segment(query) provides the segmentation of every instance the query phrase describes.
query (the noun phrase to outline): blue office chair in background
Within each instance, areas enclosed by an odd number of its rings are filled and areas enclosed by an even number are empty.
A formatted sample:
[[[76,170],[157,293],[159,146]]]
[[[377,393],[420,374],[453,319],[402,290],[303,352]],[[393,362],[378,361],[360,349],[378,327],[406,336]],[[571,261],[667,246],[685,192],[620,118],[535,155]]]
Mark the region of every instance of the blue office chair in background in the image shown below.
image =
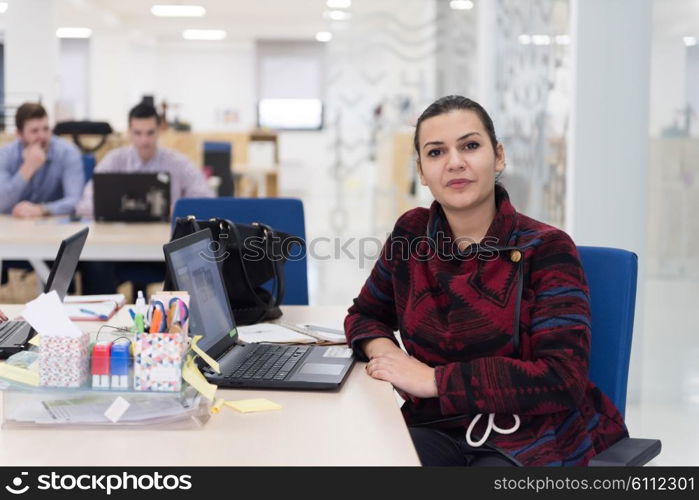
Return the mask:
[[[634,319],[637,282],[637,257],[634,253],[620,249],[580,246],[578,249],[589,286],[591,303],[591,345],[589,377],[616,406],[623,416],[625,412],[629,366]],[[645,464],[661,452],[661,441],[652,439],[624,438],[594,457],[589,466],[637,466]]]
[[[96,156],[92,153],[83,153],[81,156],[84,174],[84,182],[87,184],[91,179],[93,175],[96,164]]]
[[[301,200],[288,198],[243,198],[222,197],[218,198],[181,198],[175,204],[172,217],[173,225],[176,218],[192,215],[199,219],[207,219],[217,217],[228,219],[235,223],[250,224],[254,222],[264,223],[279,231],[305,239],[305,228],[303,204]],[[304,257],[287,261],[284,265],[285,281],[285,292],[282,305],[308,305],[307,260],[306,251]]]

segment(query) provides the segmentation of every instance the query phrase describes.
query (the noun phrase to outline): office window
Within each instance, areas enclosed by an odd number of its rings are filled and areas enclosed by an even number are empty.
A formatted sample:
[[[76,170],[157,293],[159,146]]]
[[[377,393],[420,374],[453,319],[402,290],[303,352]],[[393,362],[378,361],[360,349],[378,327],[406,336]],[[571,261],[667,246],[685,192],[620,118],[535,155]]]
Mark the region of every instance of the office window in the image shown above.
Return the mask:
[[[258,102],[257,113],[258,126],[281,130],[319,130],[323,124],[323,95],[324,45],[317,42],[298,42],[260,41],[257,45]]]
[[[85,120],[89,115],[89,39],[78,39],[64,38],[60,40],[59,57],[59,90],[56,103],[56,121],[69,120]]]

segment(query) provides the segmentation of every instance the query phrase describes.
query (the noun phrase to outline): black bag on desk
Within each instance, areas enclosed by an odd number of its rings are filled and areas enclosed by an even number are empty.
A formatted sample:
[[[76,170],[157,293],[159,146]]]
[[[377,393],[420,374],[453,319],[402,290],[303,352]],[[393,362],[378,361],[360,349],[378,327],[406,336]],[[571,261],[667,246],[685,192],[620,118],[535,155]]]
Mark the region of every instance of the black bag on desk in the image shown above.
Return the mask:
[[[284,262],[288,259],[292,246],[305,244],[301,238],[277,231],[263,223],[243,224],[236,224],[227,219],[217,218],[206,220],[197,220],[192,216],[176,219],[172,240],[180,238],[206,228],[210,229],[214,241],[218,242],[221,254],[226,256],[221,264],[223,277],[236,324],[247,325],[280,317],[282,313],[279,307],[284,297]],[[165,290],[171,290],[173,286],[172,279],[166,274],[165,283]],[[261,286],[272,279],[272,293]]]

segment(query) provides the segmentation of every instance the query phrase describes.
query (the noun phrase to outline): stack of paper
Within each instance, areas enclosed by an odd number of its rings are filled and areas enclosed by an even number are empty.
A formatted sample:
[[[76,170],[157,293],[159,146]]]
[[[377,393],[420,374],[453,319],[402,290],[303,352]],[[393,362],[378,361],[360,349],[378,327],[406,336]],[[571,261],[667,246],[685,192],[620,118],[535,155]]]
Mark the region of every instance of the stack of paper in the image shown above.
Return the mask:
[[[81,394],[74,397],[63,398],[46,396],[25,397],[19,404],[9,410],[6,419],[17,422],[31,422],[41,424],[106,424],[119,422],[128,424],[165,422],[174,418],[183,416],[190,412],[192,407],[198,406],[198,395],[192,403],[185,406],[179,398],[150,397],[129,395],[128,400],[117,415],[113,415],[111,411],[116,400],[123,400],[123,398],[110,399],[107,395],[97,394]]]
[[[307,335],[302,334],[296,330],[275,324],[269,323],[258,323],[260,324],[241,326],[237,327],[240,340],[250,343],[268,342],[277,343],[315,343],[316,339]]]
[[[125,296],[122,294],[114,294],[110,295],[91,295],[67,296],[64,301],[64,307],[72,321],[105,321],[111,318],[125,302]]]

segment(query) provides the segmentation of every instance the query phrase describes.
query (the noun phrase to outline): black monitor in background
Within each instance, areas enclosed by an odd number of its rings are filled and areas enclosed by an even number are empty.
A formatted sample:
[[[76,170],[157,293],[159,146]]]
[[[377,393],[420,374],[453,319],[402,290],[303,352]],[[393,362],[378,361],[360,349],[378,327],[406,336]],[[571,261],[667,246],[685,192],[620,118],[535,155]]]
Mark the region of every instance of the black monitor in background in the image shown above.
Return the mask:
[[[149,105],[153,107],[155,107],[155,100],[153,95],[143,95],[142,99],[140,104],[144,104]]]
[[[45,293],[55,290],[62,302],[66,295],[76,270],[82,250],[86,241],[89,229],[86,227],[77,233],[62,241],[45,287]]]
[[[217,194],[219,197],[226,196],[234,196],[234,183],[231,168],[233,155],[232,144],[228,142],[205,142],[203,146],[204,154],[204,167],[210,167],[212,175],[217,176],[220,180]]]

